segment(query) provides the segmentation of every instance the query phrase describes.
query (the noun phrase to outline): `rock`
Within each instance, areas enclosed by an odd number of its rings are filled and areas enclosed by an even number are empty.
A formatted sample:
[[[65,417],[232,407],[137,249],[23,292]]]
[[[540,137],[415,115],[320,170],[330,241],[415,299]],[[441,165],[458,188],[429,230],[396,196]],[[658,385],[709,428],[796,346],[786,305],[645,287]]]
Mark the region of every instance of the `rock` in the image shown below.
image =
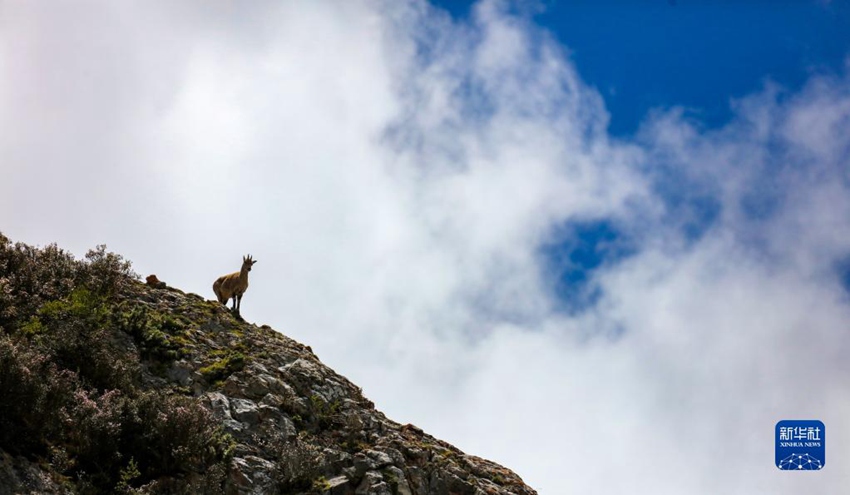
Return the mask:
[[[388,480],[392,493],[395,495],[412,495],[412,491],[403,471],[399,468],[395,466],[391,466],[386,470],[388,475],[384,478]]]
[[[253,375],[244,385],[244,394],[248,397],[254,399],[259,399],[266,395],[270,392],[270,383],[276,380],[268,374]]]
[[[376,462],[365,454],[361,452],[354,455],[353,462],[355,471],[358,478],[365,475],[367,471],[374,470],[377,468]]]
[[[169,379],[183,386],[190,386],[193,382],[194,367],[184,360],[180,360],[173,363],[171,367],[168,369],[166,374]]]
[[[283,398],[280,396],[272,393],[268,393],[261,399],[260,404],[266,405],[277,408],[280,408],[284,402]]]
[[[349,485],[349,478],[344,475],[340,475],[335,477],[328,480],[328,487],[325,493],[329,493],[331,495],[345,495],[350,492]]]
[[[130,398],[148,393],[173,398],[167,416],[180,419],[173,452],[186,461],[173,471],[152,473],[143,491],[151,493],[221,493],[230,494],[317,493],[336,495],[537,495],[515,473],[494,463],[465,454],[414,426],[395,423],[378,411],[357,386],[321,362],[312,349],[266,326],[260,327],[243,321],[222,304],[166,286],[153,274],[143,283],[125,276],[116,293],[103,303],[116,316],[140,309],[162,322],[181,322],[163,329],[168,338],[143,332],[135,325],[104,325],[104,342],[115,342],[114,365],[130,370],[140,370],[138,383],[118,391]],[[79,450],[72,435],[63,429],[63,436],[32,440],[39,450],[16,458],[0,451],[0,495],[43,493],[61,495],[86,491],[85,482],[68,477]],[[127,445],[120,463],[110,462],[108,477],[115,477],[134,454],[145,472],[134,445]],[[73,281],[39,281],[59,291],[44,300],[65,297]],[[15,274],[0,288],[2,304],[15,295]],[[159,414],[144,414],[144,430],[155,432]],[[30,314],[15,315],[15,320],[26,321],[37,314],[39,304],[34,304]],[[95,430],[85,441],[108,437]],[[112,445],[103,445],[105,454],[117,455]],[[167,346],[150,354],[139,349]],[[162,445],[139,445],[141,449],[162,448]],[[196,405],[186,395],[190,390],[197,399]],[[63,424],[61,419],[49,418],[53,423]],[[196,410],[200,404],[209,414]],[[21,269],[6,266],[12,273]],[[0,235],[0,251],[5,245]]]
[[[260,421],[265,422],[270,420],[273,421],[278,421],[282,419],[284,415],[283,414],[278,407],[275,407],[260,403],[257,407]]]
[[[269,406],[265,404],[260,404],[258,407],[260,422],[265,423],[270,422],[274,423],[276,432],[285,439],[290,440],[296,436],[297,436],[297,430],[292,420],[276,407]]]
[[[257,406],[252,400],[234,398],[230,401],[231,409],[231,414],[234,419],[246,423],[250,426],[256,426],[260,421],[260,414]]]
[[[403,454],[399,450],[392,448],[388,447],[384,449],[384,450],[391,459],[392,460],[392,464],[398,467],[402,467],[405,463],[405,459]]]
[[[393,464],[392,458],[386,453],[374,450],[368,450],[364,453],[374,461],[374,467],[379,469]]]
[[[392,495],[388,484],[383,480],[383,476],[378,471],[368,471],[365,474],[361,482],[355,491],[355,495]]]
[[[230,397],[241,397],[246,396],[245,392],[246,384],[240,376],[236,374],[231,374],[224,382],[222,386],[222,391]]]
[[[243,435],[243,423],[232,419],[226,419],[222,423],[226,433],[228,433],[240,439]]]
[[[276,490],[274,475],[276,467],[274,463],[256,456],[247,456],[243,458],[237,457],[233,459],[229,476],[230,481],[234,484],[237,494],[263,495],[268,493],[272,493]]]
[[[424,471],[421,468],[413,466],[407,468],[408,476],[411,484],[416,494],[423,494],[428,493],[428,481]]]
[[[206,403],[216,419],[222,421],[232,418],[230,408],[230,403],[227,396],[219,392],[208,392],[202,399],[202,403]]]
[[[429,483],[429,487],[430,493],[449,493],[459,495],[474,495],[475,487],[451,473],[444,471],[432,471]]]

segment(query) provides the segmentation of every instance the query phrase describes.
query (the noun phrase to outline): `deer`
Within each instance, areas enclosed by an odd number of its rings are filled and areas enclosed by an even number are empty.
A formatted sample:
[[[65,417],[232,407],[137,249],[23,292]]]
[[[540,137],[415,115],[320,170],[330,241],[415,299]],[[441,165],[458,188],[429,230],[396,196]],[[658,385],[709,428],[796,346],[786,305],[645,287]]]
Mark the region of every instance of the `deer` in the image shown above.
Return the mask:
[[[252,257],[249,253],[247,256],[243,256],[243,263],[240,271],[221,276],[213,283],[213,290],[219,302],[226,306],[229,299],[233,298],[233,306],[232,310],[236,315],[240,315],[241,303],[241,299],[248,287],[248,273],[257,261],[252,259]]]

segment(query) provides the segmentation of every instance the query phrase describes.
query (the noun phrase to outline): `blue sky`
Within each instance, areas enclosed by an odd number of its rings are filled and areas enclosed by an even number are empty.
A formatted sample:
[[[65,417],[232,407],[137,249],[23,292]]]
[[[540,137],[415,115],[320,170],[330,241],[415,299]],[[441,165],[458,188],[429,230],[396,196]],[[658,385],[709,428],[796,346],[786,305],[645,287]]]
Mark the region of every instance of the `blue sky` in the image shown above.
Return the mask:
[[[730,2],[641,0],[627,1],[552,0],[543,2],[518,2],[508,7],[527,22],[542,27],[555,37],[569,55],[584,81],[598,90],[610,116],[609,135],[616,138],[632,137],[652,113],[682,106],[685,115],[704,130],[724,127],[733,117],[733,101],[762,90],[768,82],[781,86],[784,94],[794,94],[815,74],[842,74],[850,48],[850,3],[815,1],[760,1]],[[581,311],[598,300],[598,291],[589,285],[591,271],[620,261],[631,251],[607,246],[625,246],[630,241],[607,221],[601,220],[594,224],[573,223],[562,235],[564,242],[548,245],[541,252],[547,260],[544,270],[558,274],[553,287],[566,311]],[[672,212],[690,212],[680,228],[688,239],[697,239],[717,220],[721,206],[717,198],[687,181],[675,167],[657,179],[656,190]],[[448,11],[455,20],[469,20],[473,2],[435,0],[433,4]],[[767,191],[757,191],[745,200],[753,214],[766,211],[774,201]]]
[[[507,465],[541,493],[732,494],[842,493],[850,483],[850,293],[850,87],[847,2],[657,2],[545,2],[543,11],[528,3],[482,0],[472,10],[451,2],[453,17],[421,0],[339,0],[177,3],[171,1],[58,3],[39,1],[0,3],[0,230],[14,240],[43,245],[53,241],[79,255],[101,242],[132,260],[137,271],[212,300],[212,280],[237,268],[246,252],[258,259],[241,315],[311,346],[323,361],[359,385],[389,418],[415,424],[469,452]],[[830,433],[830,457],[825,471],[797,477],[774,468],[772,433],[777,420],[820,419]]]
[[[615,137],[634,133],[651,109],[683,105],[704,125],[716,128],[731,118],[730,101],[761,89],[767,78],[793,90],[798,89],[814,72],[841,72],[850,46],[850,3],[842,1],[791,0],[705,1],[679,0],[672,2],[661,0],[550,0],[537,3],[528,2],[529,21],[548,29],[569,52],[582,78],[599,90],[611,115],[610,131]],[[456,18],[468,18],[471,2],[438,0],[433,3],[448,11]]]

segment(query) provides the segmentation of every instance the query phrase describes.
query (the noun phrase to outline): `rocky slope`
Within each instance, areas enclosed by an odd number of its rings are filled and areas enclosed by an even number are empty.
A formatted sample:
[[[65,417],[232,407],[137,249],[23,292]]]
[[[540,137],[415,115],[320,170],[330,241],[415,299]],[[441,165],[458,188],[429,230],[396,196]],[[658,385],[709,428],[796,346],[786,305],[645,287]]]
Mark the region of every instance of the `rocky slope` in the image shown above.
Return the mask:
[[[355,385],[320,362],[311,349],[266,326],[259,326],[240,320],[222,305],[159,283],[147,285],[130,276],[120,280],[102,303],[79,297],[80,276],[74,272],[75,282],[55,291],[59,298],[41,294],[40,308],[27,318],[23,308],[11,316],[0,311],[0,327],[6,335],[4,356],[24,360],[29,345],[41,345],[39,338],[51,331],[51,317],[63,322],[97,313],[113,355],[138,362],[128,364],[126,373],[137,377],[129,389],[113,393],[117,378],[107,374],[106,385],[97,386],[97,374],[86,370],[86,362],[65,374],[77,382],[79,401],[91,400],[93,413],[82,413],[77,422],[107,414],[116,394],[128,400],[108,425],[124,432],[109,432],[116,439],[115,453],[104,454],[76,436],[62,423],[54,430],[36,430],[42,439],[28,451],[7,438],[6,449],[0,437],[0,493],[99,493],[116,481],[114,491],[129,493],[210,493],[249,494],[298,493],[401,495],[479,495],[536,494],[514,472],[492,462],[465,453],[413,426],[395,423],[380,413]],[[193,404],[202,406],[214,430],[197,428],[207,438],[215,431],[216,444],[200,443],[203,455],[177,455],[193,449],[158,439],[159,450],[143,445],[124,448],[134,420],[147,409],[134,405],[153,390],[172,411],[189,411]],[[0,259],[0,303],[12,308],[21,289],[20,267]],[[12,369],[5,376],[23,376],[13,383],[0,379],[0,390],[26,386],[27,373],[34,365],[0,360],[0,365]],[[10,412],[7,428],[33,428],[28,413]],[[104,463],[103,458],[114,460],[116,468],[92,479],[91,472]],[[33,248],[12,245],[0,235],[8,262],[14,252]],[[62,407],[72,419],[79,404]],[[190,427],[178,426],[171,435],[177,436]],[[44,351],[47,356],[60,356],[68,356],[59,351]],[[165,411],[155,424],[170,422]],[[105,427],[93,427],[98,439]]]

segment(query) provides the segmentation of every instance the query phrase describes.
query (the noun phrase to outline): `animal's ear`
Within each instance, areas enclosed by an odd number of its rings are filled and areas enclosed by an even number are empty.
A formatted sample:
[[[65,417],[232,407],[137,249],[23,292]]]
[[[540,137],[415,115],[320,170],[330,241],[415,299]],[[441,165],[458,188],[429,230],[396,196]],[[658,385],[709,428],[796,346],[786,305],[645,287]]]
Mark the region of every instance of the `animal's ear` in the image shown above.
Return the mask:
[[[253,260],[251,261],[252,265],[257,263],[257,260]]]

